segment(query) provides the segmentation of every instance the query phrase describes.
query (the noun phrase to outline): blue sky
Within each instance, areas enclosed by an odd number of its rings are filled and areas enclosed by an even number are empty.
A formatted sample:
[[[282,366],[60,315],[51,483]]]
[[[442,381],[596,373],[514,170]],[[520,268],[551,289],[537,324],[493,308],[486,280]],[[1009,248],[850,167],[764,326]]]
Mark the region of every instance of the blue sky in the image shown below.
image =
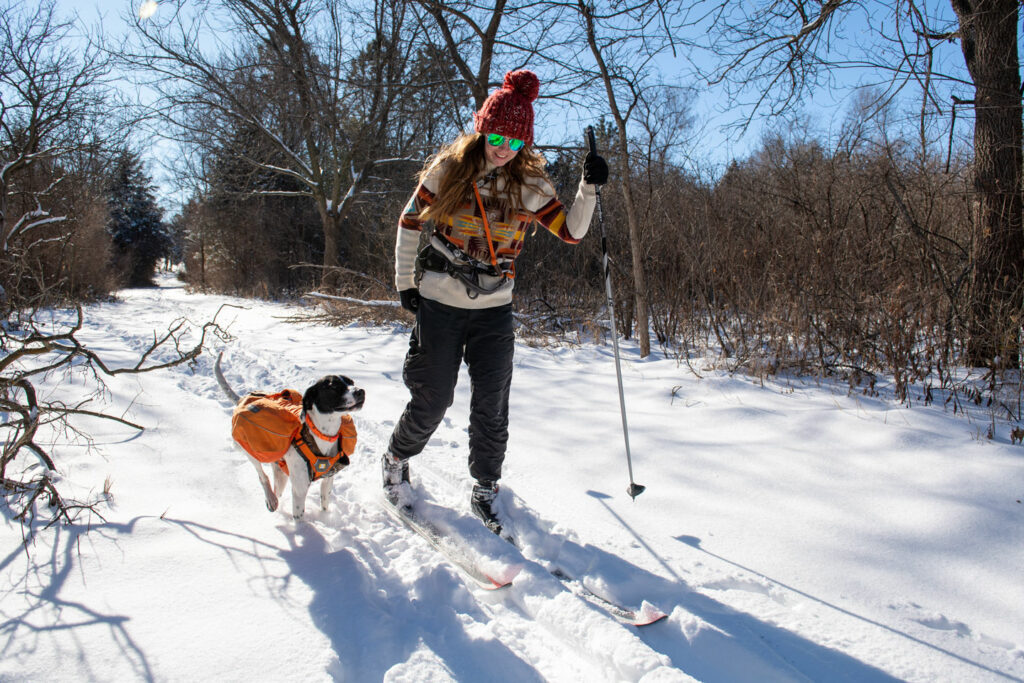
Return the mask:
[[[715,111],[722,108],[713,96],[704,95],[697,100],[695,108],[700,124],[700,131],[695,132],[694,145],[700,149],[694,151],[694,156],[709,157],[717,164],[724,164],[728,158],[745,155],[758,142],[760,122],[756,123],[742,138],[737,131],[722,131],[727,116]],[[538,104],[538,124],[548,126],[543,137],[548,144],[565,141],[571,145],[574,137],[582,138],[583,129],[587,124],[594,123],[603,115],[607,115],[606,111],[568,111],[559,103],[541,100]],[[104,17],[103,29],[106,33],[116,35],[124,30],[124,23],[121,17],[126,11],[136,12],[144,0],[88,0],[84,4],[70,0],[58,0],[58,7],[63,12],[77,12],[87,25],[93,25]],[[682,67],[667,62],[664,70],[671,72]]]
[[[695,53],[691,51],[681,54],[674,60],[666,57],[660,65],[665,74],[698,89],[692,106],[697,126],[687,143],[687,156],[697,161],[704,171],[720,171],[730,159],[745,157],[758,147],[763,131],[786,125],[784,119],[756,118],[745,132],[729,125],[742,120],[745,110],[726,98],[722,89],[709,88],[694,77],[686,75],[690,68],[687,62]],[[839,87],[834,90],[820,89],[800,102],[799,112],[810,121],[815,130],[826,136],[837,128],[849,109],[854,87],[869,78],[863,70],[850,70],[829,74]],[[604,111],[574,109],[558,102],[541,100],[538,104],[538,124],[546,127],[538,136],[538,140],[550,142],[581,140],[583,127],[598,120]],[[106,17],[104,28],[109,35],[125,30],[121,15],[127,11],[135,12],[143,0],[89,0],[84,4],[67,0],[58,0],[58,6],[62,12],[76,12],[89,24],[96,22],[101,15]],[[869,33],[868,22],[877,30],[891,18],[880,12],[873,16],[865,14],[847,17],[844,26],[845,42],[840,44],[841,49],[861,49],[860,42]],[[942,46],[942,59],[953,69],[964,69],[958,45],[950,43]],[[919,105],[919,93],[911,88],[903,101],[908,119]],[[931,0],[932,11],[950,19],[949,5],[941,0]],[[957,95],[968,98],[974,95],[969,88],[960,88]],[[969,125],[958,123],[958,133],[969,133]],[[967,121],[971,112],[959,111],[960,121]],[[941,102],[947,109],[943,114],[948,118],[948,102]],[[156,151],[163,152],[163,146],[157,146]],[[860,7],[873,7],[869,2]]]

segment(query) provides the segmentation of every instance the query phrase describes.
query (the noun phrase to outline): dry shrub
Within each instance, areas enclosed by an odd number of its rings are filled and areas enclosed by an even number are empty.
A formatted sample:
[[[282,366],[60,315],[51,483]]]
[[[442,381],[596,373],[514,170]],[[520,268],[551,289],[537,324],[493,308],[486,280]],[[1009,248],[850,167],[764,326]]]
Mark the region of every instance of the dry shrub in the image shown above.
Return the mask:
[[[687,322],[691,339],[713,339],[734,367],[747,367],[761,373],[787,368],[802,372],[868,377],[879,370],[895,375],[899,398],[906,398],[909,385],[932,374],[955,356],[963,324],[960,314],[966,293],[963,285],[970,231],[967,196],[961,175],[944,173],[936,164],[901,159],[889,149],[853,153],[827,150],[816,144],[786,143],[777,138],[746,162],[733,165],[707,198],[706,209],[683,207],[682,214],[705,215],[705,222],[685,224],[680,240],[688,246],[675,292],[677,299],[694,303]],[[678,330],[678,317],[670,321]]]
[[[83,210],[72,232],[66,249],[63,254],[64,258],[63,271],[70,297],[74,300],[79,301],[105,296],[119,285],[115,275],[109,268],[111,249],[111,241],[105,227],[107,213],[105,204],[97,199]]]
[[[13,307],[47,305],[94,300],[108,296],[118,285],[115,274],[109,269],[111,244],[105,225],[107,215],[105,204],[100,197],[64,197],[60,205],[61,214],[67,219],[32,231],[26,238],[14,240],[1,260],[0,281]]]
[[[337,326],[359,323],[370,325],[391,325],[397,323],[404,325],[413,325],[414,316],[399,306],[390,304],[390,302],[364,302],[357,300],[333,299],[311,296],[306,299],[317,304],[317,312],[298,316],[299,319],[320,321]]]
[[[897,396],[909,400],[914,384],[953,385],[949,369],[962,358],[972,229],[971,196],[963,163],[950,172],[934,160],[905,152],[899,143],[878,144],[865,136],[840,140],[830,148],[814,140],[774,138],[711,183],[687,174],[662,155],[639,158],[631,166],[642,228],[640,245],[629,245],[620,189],[614,178],[603,189],[604,222],[611,254],[618,334],[630,336],[635,298],[630,247],[642,249],[652,330],[664,349],[684,359],[693,350],[717,349],[727,367],[763,376],[786,371],[842,376],[872,392],[877,373],[894,376]],[[304,204],[230,198],[195,207],[190,219],[189,276],[193,285],[249,295],[305,294],[323,281],[319,223]],[[529,235],[517,266],[516,311],[521,336],[533,342],[607,340],[608,328],[599,228],[596,222],[580,245],[567,245],[539,230]],[[412,320],[398,308],[356,302],[397,301],[393,286],[395,222],[415,182],[399,174],[387,179],[387,191],[364,199],[349,216],[343,268],[332,274],[330,294],[347,300],[320,300],[319,315],[336,322]],[[580,175],[577,154],[556,159],[549,169],[565,205],[571,205]],[[618,149],[607,152],[613,168]]]

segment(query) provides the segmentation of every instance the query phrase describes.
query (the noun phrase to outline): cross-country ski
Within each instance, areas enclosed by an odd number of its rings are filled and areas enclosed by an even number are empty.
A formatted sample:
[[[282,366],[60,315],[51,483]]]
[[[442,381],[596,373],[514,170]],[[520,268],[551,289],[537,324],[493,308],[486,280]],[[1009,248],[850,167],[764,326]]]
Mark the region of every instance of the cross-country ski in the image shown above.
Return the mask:
[[[561,581],[576,595],[604,610],[623,623],[638,627],[650,625],[664,619],[669,616],[653,605],[644,600],[639,609],[634,609],[620,605],[598,594],[586,587],[582,581],[575,579],[558,567],[549,572]]]
[[[623,624],[640,627],[655,623],[668,616],[646,600],[640,599],[640,607],[636,609],[622,605],[596,592],[586,585],[586,580],[573,576],[571,571],[558,565],[557,561],[547,557],[536,556],[531,553],[529,560],[523,553],[519,562],[513,565],[520,569],[525,563],[533,563],[543,568],[560,581],[573,594],[608,614]],[[421,488],[446,489],[449,496],[453,495],[453,487],[429,467],[422,467],[417,470],[425,483]],[[436,544],[443,542],[449,546],[460,546],[452,536],[427,523],[421,523],[419,528],[414,529]],[[520,553],[524,552],[507,527],[499,536],[513,547]],[[454,561],[460,561],[471,553],[463,547],[462,551],[455,553]],[[388,505],[389,510],[401,515],[401,509]],[[403,519],[413,522],[414,515],[402,514]],[[483,584],[493,583],[493,579],[484,576]],[[520,517],[518,521],[520,525],[525,525],[526,521]],[[472,571],[479,574],[479,570],[474,567]]]
[[[482,588],[490,591],[509,587],[522,566],[508,566],[492,563],[491,569],[485,569],[473,555],[472,551],[429,521],[415,514],[415,511],[397,507],[386,500],[381,500],[381,506],[388,514],[425,540]]]

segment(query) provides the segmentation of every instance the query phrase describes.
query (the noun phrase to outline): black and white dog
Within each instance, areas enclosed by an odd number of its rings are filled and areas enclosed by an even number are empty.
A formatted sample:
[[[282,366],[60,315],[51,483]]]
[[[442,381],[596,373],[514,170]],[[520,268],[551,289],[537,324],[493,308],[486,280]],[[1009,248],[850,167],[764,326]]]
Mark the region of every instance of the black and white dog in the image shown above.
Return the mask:
[[[308,388],[303,394],[302,405],[304,421],[311,428],[303,430],[304,436],[316,445],[322,457],[332,459],[337,456],[342,443],[340,436],[345,414],[362,409],[365,398],[364,390],[355,386],[354,382],[347,377],[338,375],[327,375]],[[312,482],[306,458],[292,444],[282,456],[288,472],[276,463],[271,465],[274,475],[274,483],[272,487],[261,462],[248,453],[244,454],[256,469],[265,494],[267,507],[272,512],[277,510],[286,479],[290,481],[292,493],[292,514],[295,519],[299,519],[304,515],[306,495]],[[327,510],[336,468],[320,477],[320,501],[322,510]],[[226,381],[221,371],[221,353],[215,364],[215,373],[218,383],[229,399],[238,404],[241,399]]]

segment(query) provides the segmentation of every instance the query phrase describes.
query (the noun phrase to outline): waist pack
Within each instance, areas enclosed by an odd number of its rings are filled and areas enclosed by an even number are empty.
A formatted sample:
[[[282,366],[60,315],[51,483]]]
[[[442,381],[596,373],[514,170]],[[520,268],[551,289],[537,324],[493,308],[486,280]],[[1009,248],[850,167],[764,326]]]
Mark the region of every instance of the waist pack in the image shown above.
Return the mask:
[[[510,262],[492,265],[478,260],[470,256],[457,246],[435,233],[428,244],[418,253],[417,264],[422,271],[428,271],[445,273],[461,282],[466,288],[468,296],[473,300],[482,294],[487,295],[506,290],[511,287],[514,276],[514,265]],[[489,287],[483,286],[480,281],[481,275],[487,275],[499,279]]]
[[[357,434],[353,419],[348,415],[344,415],[341,428],[337,436],[340,442],[337,454],[329,459],[321,453],[303,421],[302,398],[298,392],[289,389],[273,394],[251,393],[242,398],[234,409],[232,417],[232,438],[248,453],[257,460],[264,463],[277,463],[287,472],[283,456],[293,444],[306,460],[311,480],[316,480],[349,464],[349,457],[355,450]]]

